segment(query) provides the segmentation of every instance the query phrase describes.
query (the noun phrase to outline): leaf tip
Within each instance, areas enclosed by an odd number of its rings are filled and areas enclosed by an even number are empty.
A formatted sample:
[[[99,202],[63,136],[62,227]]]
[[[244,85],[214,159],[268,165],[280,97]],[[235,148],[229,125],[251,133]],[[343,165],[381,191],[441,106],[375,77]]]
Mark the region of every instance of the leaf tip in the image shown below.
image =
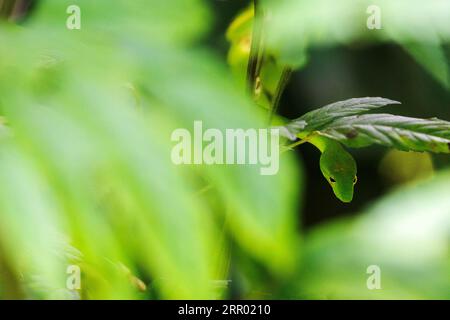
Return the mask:
[[[402,103],[398,101],[390,99],[384,98],[380,98],[384,100],[385,100],[386,104],[399,104],[401,105]]]

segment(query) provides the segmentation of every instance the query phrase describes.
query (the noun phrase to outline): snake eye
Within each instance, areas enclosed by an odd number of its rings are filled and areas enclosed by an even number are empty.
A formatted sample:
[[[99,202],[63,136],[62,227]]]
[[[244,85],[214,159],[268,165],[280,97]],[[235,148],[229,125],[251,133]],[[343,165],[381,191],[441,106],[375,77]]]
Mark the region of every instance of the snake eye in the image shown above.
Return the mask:
[[[357,177],[355,176],[353,180],[353,184],[356,184],[357,182]]]
[[[337,181],[332,177],[329,178],[329,179],[331,183],[335,183]]]

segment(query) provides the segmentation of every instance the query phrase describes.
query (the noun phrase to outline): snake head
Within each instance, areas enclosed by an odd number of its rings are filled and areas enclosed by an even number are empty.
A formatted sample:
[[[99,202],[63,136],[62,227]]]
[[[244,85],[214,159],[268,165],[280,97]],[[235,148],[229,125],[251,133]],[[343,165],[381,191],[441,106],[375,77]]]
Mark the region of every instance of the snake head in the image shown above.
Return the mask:
[[[320,166],[322,173],[331,186],[336,197],[344,203],[349,203],[353,200],[354,186],[358,180],[356,175],[357,171],[356,163],[352,156],[343,148],[340,146],[333,148],[327,148],[322,154],[320,160]]]

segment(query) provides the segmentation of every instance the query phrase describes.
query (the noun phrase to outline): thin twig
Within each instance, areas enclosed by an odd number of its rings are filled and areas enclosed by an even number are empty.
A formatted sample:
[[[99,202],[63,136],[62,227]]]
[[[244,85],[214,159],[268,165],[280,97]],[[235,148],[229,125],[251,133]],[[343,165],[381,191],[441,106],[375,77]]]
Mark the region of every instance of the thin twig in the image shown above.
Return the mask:
[[[254,10],[253,27],[250,54],[247,67],[247,82],[248,90],[253,97],[254,95],[256,80],[258,78],[260,71],[262,62],[261,61],[263,54],[263,49],[262,40],[264,13],[259,0],[254,0]]]
[[[210,184],[207,185],[195,193],[195,196],[199,196],[205,193],[214,187]]]
[[[309,141],[315,134],[313,133],[311,134],[310,134],[303,139],[301,139],[283,148],[285,149],[281,151],[281,154],[287,151],[293,150],[296,147],[304,143],[309,142]]]
[[[281,98],[282,95],[290,79],[292,72],[292,68],[288,67],[285,67],[281,75],[280,80],[278,83],[274,99],[273,100],[269,116],[269,125],[271,124],[272,120],[278,109]]]

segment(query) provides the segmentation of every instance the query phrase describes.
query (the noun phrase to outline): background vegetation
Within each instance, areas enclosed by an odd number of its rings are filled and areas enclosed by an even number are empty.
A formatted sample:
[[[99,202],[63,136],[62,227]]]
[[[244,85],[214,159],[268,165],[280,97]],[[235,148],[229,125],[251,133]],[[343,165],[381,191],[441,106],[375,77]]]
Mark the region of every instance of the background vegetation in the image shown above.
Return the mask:
[[[250,4],[246,1],[156,0],[111,1],[65,0],[20,1],[0,0],[0,122],[0,297],[44,299],[65,298],[101,299],[246,298],[286,299],[385,298],[450,299],[450,172],[448,155],[404,153],[376,147],[352,150],[359,167],[359,178],[354,201],[349,205],[339,204],[320,175],[317,150],[307,146],[282,154],[279,175],[262,177],[254,166],[174,166],[170,160],[171,132],[178,127],[191,128],[194,120],[202,119],[204,126],[222,129],[261,127],[268,115],[251,101],[241,83],[232,76],[226,57],[229,46],[225,37],[227,26],[239,12]],[[448,42],[450,38],[450,2],[437,0],[421,1],[377,1],[383,12],[383,31],[370,31],[366,27],[368,1],[274,1],[265,2],[274,10],[267,46],[284,62],[298,66],[282,100],[280,115],[292,119],[311,109],[336,101],[359,96],[382,96],[403,102],[394,113],[425,118],[435,117],[450,120],[448,81]],[[70,31],[66,28],[67,6],[77,3],[82,11],[82,29]],[[382,270],[382,290],[368,290],[366,269],[377,264]],[[82,270],[81,290],[67,290],[67,266],[78,265]]]

